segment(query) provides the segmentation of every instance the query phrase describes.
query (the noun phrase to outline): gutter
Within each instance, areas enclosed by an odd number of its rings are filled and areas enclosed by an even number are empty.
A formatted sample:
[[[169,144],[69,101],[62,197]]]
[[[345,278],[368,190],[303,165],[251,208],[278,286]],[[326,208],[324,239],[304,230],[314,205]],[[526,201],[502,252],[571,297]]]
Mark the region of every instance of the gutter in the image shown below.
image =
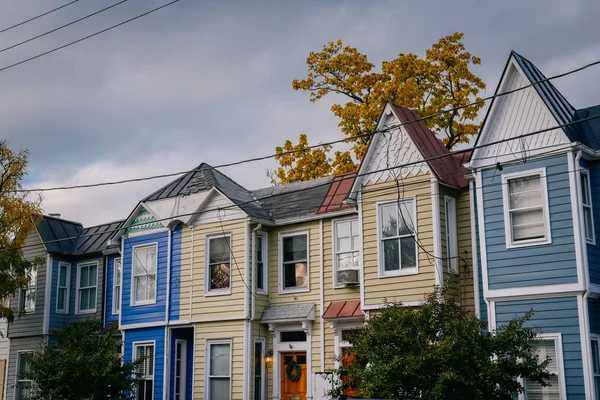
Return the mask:
[[[283,226],[291,224],[306,222],[323,219],[332,218],[339,217],[337,216],[353,215],[357,214],[357,210],[354,208],[344,210],[330,213],[318,214],[311,215],[302,217],[285,219],[281,220],[274,221],[267,221],[262,219],[250,218],[249,220],[254,223],[260,223],[265,226],[274,227],[279,226]]]

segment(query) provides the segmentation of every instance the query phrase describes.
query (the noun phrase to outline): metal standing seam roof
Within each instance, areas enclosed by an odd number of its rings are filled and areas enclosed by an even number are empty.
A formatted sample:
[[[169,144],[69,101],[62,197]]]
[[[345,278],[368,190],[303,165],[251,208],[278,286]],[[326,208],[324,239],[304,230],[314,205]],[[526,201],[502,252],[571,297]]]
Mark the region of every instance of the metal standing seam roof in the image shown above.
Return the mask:
[[[78,241],[77,236],[81,234],[84,229],[81,223],[44,215],[37,227],[38,232],[48,252],[56,253],[71,254],[75,250]]]
[[[344,202],[348,197],[353,186],[356,174],[357,173],[349,173],[333,176],[332,181],[326,194],[317,212],[319,214],[340,211],[345,209],[352,208],[349,204],[345,204]]]
[[[314,315],[315,303],[297,303],[295,304],[270,306],[265,310],[261,319],[262,323],[276,322],[286,320],[314,320]]]
[[[360,306],[360,301],[340,301],[336,302],[331,302],[327,309],[323,315],[323,319],[353,318],[365,317],[363,313]]]
[[[99,252],[108,249],[108,240],[112,238],[115,234],[115,231],[121,227],[125,221],[121,220],[86,228],[83,231],[78,241],[77,247],[74,252],[76,254],[83,254]]]

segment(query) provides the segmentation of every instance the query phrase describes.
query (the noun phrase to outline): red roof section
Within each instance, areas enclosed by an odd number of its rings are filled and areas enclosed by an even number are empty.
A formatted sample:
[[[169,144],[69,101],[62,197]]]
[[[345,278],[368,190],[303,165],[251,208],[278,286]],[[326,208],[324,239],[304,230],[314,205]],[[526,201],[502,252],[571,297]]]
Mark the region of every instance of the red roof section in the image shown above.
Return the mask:
[[[350,192],[353,184],[356,173],[351,173],[341,174],[333,177],[328,190],[316,214],[320,214],[338,211],[352,207],[344,203]]]
[[[326,311],[323,315],[323,319],[335,319],[339,318],[360,317],[364,316],[360,308],[360,301],[341,301],[339,302],[331,302]]]
[[[396,115],[401,122],[421,154],[425,159],[429,159],[428,164],[441,181],[451,186],[458,188],[462,188],[468,186],[468,181],[463,177],[467,172],[462,163],[468,161],[468,157],[465,158],[464,153],[455,155],[449,156],[449,152],[443,144],[416,114],[411,110],[400,106],[396,104],[390,103]]]

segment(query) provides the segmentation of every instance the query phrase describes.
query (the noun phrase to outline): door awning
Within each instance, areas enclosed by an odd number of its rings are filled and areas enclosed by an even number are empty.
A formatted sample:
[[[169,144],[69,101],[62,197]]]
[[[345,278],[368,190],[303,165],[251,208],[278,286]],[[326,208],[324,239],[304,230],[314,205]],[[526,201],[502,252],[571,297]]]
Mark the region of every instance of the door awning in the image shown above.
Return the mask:
[[[265,310],[261,320],[262,323],[279,323],[299,321],[299,322],[306,321],[315,321],[315,303],[298,303],[296,304],[270,306]]]
[[[331,302],[327,309],[323,315],[323,319],[329,320],[343,318],[360,318],[365,317],[360,307],[360,301],[341,301],[339,302]]]

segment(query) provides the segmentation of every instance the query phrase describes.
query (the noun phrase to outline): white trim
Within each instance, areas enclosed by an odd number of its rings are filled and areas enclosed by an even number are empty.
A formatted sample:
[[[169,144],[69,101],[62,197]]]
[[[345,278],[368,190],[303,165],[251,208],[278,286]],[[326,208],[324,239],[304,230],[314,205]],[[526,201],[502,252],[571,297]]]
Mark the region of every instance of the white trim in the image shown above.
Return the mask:
[[[365,295],[364,260],[364,253],[363,246],[364,248],[363,227],[363,213],[362,194],[362,190],[358,192],[357,196],[358,218],[360,239],[361,245],[360,256],[360,260],[361,270],[359,271],[360,289],[360,298],[361,310],[364,310],[365,299]]]
[[[472,257],[473,284],[475,313],[478,318],[481,318],[479,284],[479,267],[477,245],[477,235],[475,219],[475,196],[474,181],[469,179],[469,189],[470,211],[471,247]]]
[[[310,238],[309,229],[301,230],[278,232],[278,266],[279,294],[283,294],[307,292],[310,292]],[[283,265],[283,239],[288,237],[299,236],[301,235],[306,235],[306,287],[292,288],[284,289],[284,281],[285,281]]]
[[[205,366],[204,371],[205,373],[204,382],[205,394],[204,392],[205,399],[210,399],[210,367],[211,355],[210,353],[211,345],[218,344],[228,344],[230,349],[229,372],[229,394],[231,399],[233,378],[232,374],[233,368],[232,362],[233,362],[233,339],[206,339],[205,348]]]
[[[153,347],[154,361],[153,359],[152,389],[152,395],[154,398],[154,394],[156,382],[156,340],[145,340],[141,341],[136,341],[132,342],[132,350],[131,361],[137,361],[136,354],[136,348],[140,346],[145,346],[152,345]],[[134,398],[137,399],[137,393]],[[164,384],[163,387],[168,385]]]
[[[325,371],[325,334],[323,314],[324,314],[324,243],[324,227],[323,220],[320,220],[319,229],[319,280],[320,278],[319,287],[319,312],[320,334],[320,371]],[[334,225],[333,221],[330,221],[333,231]],[[335,250],[333,254],[335,258]]]
[[[525,297],[534,298],[534,296],[558,294],[572,295],[581,293],[583,289],[582,285],[578,283],[570,283],[568,284],[544,285],[513,288],[488,290],[486,295],[486,299],[491,300],[504,300],[508,298],[516,298]]]
[[[489,303],[487,299],[489,287],[487,265],[487,257],[486,234],[484,216],[485,216],[483,204],[482,171],[474,172],[476,180],[476,185],[477,211],[480,247],[482,275],[483,293],[484,299],[489,307]]]
[[[194,231],[194,226],[190,226],[191,239],[190,250],[190,271],[189,294],[189,318],[191,321],[193,314],[193,292],[194,284],[193,286],[194,278],[194,238],[195,240]]]
[[[122,271],[124,271],[123,266],[123,261],[125,257],[125,243],[126,237],[125,236],[121,237],[120,236],[121,244],[121,253],[120,255],[122,259]],[[118,316],[118,321],[119,329],[122,331],[122,316],[123,312],[120,312]],[[121,311],[123,308],[123,288],[121,291]],[[131,297],[133,285],[130,283],[129,289],[130,291],[130,297]],[[122,340],[124,344],[125,338],[125,332],[122,332],[123,336]],[[125,354],[123,348],[122,353],[123,354]],[[123,285],[123,278],[121,284]],[[118,232],[119,236],[121,231]],[[131,281],[131,275],[130,277],[130,281]],[[133,258],[133,254],[132,252],[132,256]],[[123,276],[124,278],[124,273]]]
[[[440,286],[444,285],[443,256],[442,251],[441,228],[441,215],[440,208],[439,185],[436,178],[432,177],[431,180],[431,188],[432,218],[433,242],[433,249],[434,259],[433,259],[435,275],[435,285]],[[415,211],[415,219],[417,218]]]
[[[86,314],[91,314],[96,313],[98,306],[98,282],[99,270],[98,272],[99,265],[98,261],[93,261],[89,262],[77,263],[76,286],[75,309],[75,315]],[[80,285],[80,279],[81,269],[84,267],[89,267],[95,265],[96,267],[96,294],[94,300],[95,305],[93,309],[80,310],[79,305]],[[91,286],[87,286],[86,288],[91,288]]]
[[[182,390],[180,394],[180,398],[184,400],[186,399],[187,391],[187,345],[187,339],[175,339],[175,363],[177,363],[177,344],[180,342],[182,350],[182,366],[180,372],[180,379]],[[174,378],[173,394],[173,398],[175,398],[175,380]],[[170,383],[170,379],[166,381]],[[175,366],[175,372],[177,369]],[[168,386],[166,383],[164,386]],[[176,378],[176,375],[173,377]],[[170,371],[170,367],[168,370]]]
[[[261,251],[263,267],[263,289],[259,289],[257,286],[256,293],[261,294],[268,294],[269,282],[268,256],[268,233],[265,231],[256,231],[256,238],[260,237],[262,242],[262,246]],[[255,261],[258,262],[258,260]]]
[[[352,347],[347,343],[346,343],[341,340],[343,335],[341,331],[347,330],[351,330],[358,329],[362,327],[364,323],[363,321],[346,321],[344,322],[332,322],[332,326],[334,330],[334,368],[337,369],[341,366],[340,363],[341,353],[340,349],[343,347]]]
[[[582,357],[584,383],[586,396],[586,399],[595,400],[595,395],[593,368],[591,354],[591,339],[589,323],[588,302],[586,293],[577,297],[579,326]]]
[[[18,390],[19,390],[17,386],[19,381],[19,371],[20,367],[19,363],[20,357],[21,354],[32,353],[35,351],[33,350],[20,350],[16,352],[17,355],[15,364],[16,368],[15,375],[15,383],[13,387],[14,389],[14,393],[13,397],[15,400],[19,399],[20,400],[20,396],[18,396]],[[8,360],[9,362],[8,358],[7,361],[5,369],[5,373],[8,378]],[[25,379],[24,381],[26,381],[33,382],[30,380]]]
[[[538,245],[546,245],[552,243],[548,201],[548,188],[546,176],[546,169],[544,167],[524,171],[502,174],[502,193],[504,220],[506,247],[508,249],[533,246]],[[510,216],[509,199],[509,180],[538,176],[539,176],[542,201],[542,207],[544,227],[544,238],[530,239],[515,241],[512,236],[513,229]]]
[[[273,365],[272,370],[273,372],[272,383],[273,381],[272,400],[279,400],[281,391],[280,364],[282,353],[301,352],[305,352],[307,357],[306,366],[307,375],[306,384],[306,399],[312,399],[312,380],[313,376],[312,371],[312,322],[305,319],[296,321],[293,323],[273,323],[269,324],[269,329],[272,335],[273,355]],[[301,330],[306,333],[306,341],[298,342],[280,342],[280,332],[299,331]]]
[[[58,314],[69,314],[70,310],[70,297],[71,275],[71,263],[61,261],[58,262],[57,275],[56,298],[55,311]],[[59,297],[58,293],[60,288],[60,271],[63,266],[67,268],[66,273],[66,288],[65,297],[64,301],[66,302],[66,309],[60,310],[58,302]]]
[[[446,257],[448,265],[448,272],[459,273],[458,264],[458,234],[457,223],[456,198],[446,195],[444,197],[445,221],[446,247],[447,252]],[[449,216],[450,215],[451,225],[448,224]]]
[[[254,345],[253,349],[254,357],[256,357],[256,343],[261,343],[262,348],[261,349],[262,351],[260,357],[261,363],[260,361],[261,369],[261,399],[253,399],[256,400],[267,400],[267,377],[265,364],[264,357],[266,350],[266,340],[263,336],[259,338],[254,338]],[[254,384],[256,375],[255,369],[254,372],[252,381],[252,385],[254,388]],[[252,364],[255,365],[255,363]]]
[[[252,222],[261,223],[265,226],[274,227],[281,227],[286,226],[319,220],[324,220],[332,218],[345,216],[352,215],[356,215],[357,213],[356,209],[352,208],[349,208],[344,210],[333,212],[320,214],[297,218],[293,218],[278,220],[275,222],[254,218],[250,218]]]
[[[170,385],[170,349],[171,340],[170,333],[171,335],[170,329],[164,329],[164,334],[163,357],[163,379],[165,384],[163,384],[163,399],[166,399],[168,396],[168,392]],[[169,382],[167,385],[166,382]]]
[[[224,233],[208,234],[205,237],[205,241],[204,268],[205,266],[204,275],[205,276],[204,283],[204,297],[230,295],[232,292],[232,283],[233,261],[232,248],[233,250],[232,235],[229,231]],[[229,263],[229,283],[228,288],[220,289],[210,289],[210,241],[214,239],[218,239],[220,238],[229,238],[229,250],[230,254]],[[247,309],[246,301],[247,296],[245,296],[244,305],[245,303],[245,308],[244,312],[246,315]]]
[[[156,304],[157,300],[158,280],[158,269],[159,259],[158,242],[152,242],[148,243],[140,244],[131,246],[131,278],[130,307],[141,306],[153,304]],[[154,246],[156,250],[155,291],[153,300],[136,301],[136,279],[135,268],[136,248],[150,247]],[[147,276],[148,274],[147,266],[143,266]],[[122,266],[123,270],[124,268],[123,264]],[[120,305],[123,307],[123,304]]]
[[[122,257],[115,257],[113,260],[112,270],[113,282],[112,289],[111,287],[112,294],[111,315],[119,315],[122,307],[121,301],[123,288],[123,266]],[[117,312],[115,305],[115,291],[117,271],[116,265],[118,260],[121,264],[120,279],[120,288],[119,309]]]
[[[49,334],[50,316],[51,302],[52,282],[53,262],[51,254],[47,254],[46,261],[47,265],[46,270],[44,297],[43,322],[43,329],[42,334]],[[39,293],[40,294],[38,282],[39,280],[39,269],[36,265],[36,295],[34,307],[34,314],[38,304]]]
[[[336,227],[338,223],[350,222],[351,242],[352,244],[352,230],[351,223],[356,221],[358,226],[358,221],[357,216],[348,216],[344,217],[331,220],[332,236],[332,268],[333,266],[332,275],[332,281],[333,289],[338,289],[343,288],[346,286],[337,284],[337,272],[339,269],[337,263],[337,248]],[[348,268],[343,270],[355,270],[359,273],[362,265],[360,257],[362,247],[362,243],[360,239],[360,232],[359,235],[359,249],[353,249],[350,251],[359,253],[359,264],[357,268]],[[360,231],[360,225],[357,229]],[[322,285],[325,283],[322,281]]]
[[[488,329],[491,333],[492,332],[496,329],[497,325],[496,324],[496,302],[494,301],[489,301],[488,306]]]
[[[587,189],[589,196],[590,203],[589,208],[590,208],[591,224],[591,239],[588,239],[585,233],[585,214],[583,211],[584,206],[581,188],[581,182],[579,179],[579,185],[580,201],[582,221],[582,225],[584,228],[584,236],[587,243],[592,245],[596,244],[595,236],[595,232],[593,206],[593,201],[591,187],[591,179],[590,175],[589,170],[581,167],[579,167],[579,176],[586,175]]]
[[[172,229],[170,229],[167,236],[167,249],[166,282],[166,288],[165,311],[165,320],[168,322],[170,318],[170,312],[171,278],[171,261],[172,253]],[[158,288],[158,251],[157,254],[157,272],[156,285]],[[156,298],[159,293],[154,297]]]
[[[583,265],[584,255],[587,251],[583,239],[585,236],[581,222],[582,222],[582,216],[580,210],[581,205],[578,169],[574,161],[574,153],[567,153],[566,155],[568,163],[568,173],[570,194],[572,214],[574,243],[576,263],[577,280],[582,287],[583,287],[585,281],[584,277],[585,275],[584,268],[588,267]]]
[[[413,240],[418,241],[418,224],[416,200],[416,196],[406,197],[406,198],[376,202],[376,210],[377,248],[378,270],[378,278],[384,278],[409,275],[415,275],[419,273],[419,256],[420,252],[419,246],[415,243],[416,258],[415,261],[415,267],[401,268],[397,271],[384,271],[382,242],[381,231],[381,216],[380,209],[383,205],[392,204],[397,204],[411,202],[413,210],[414,216],[412,220],[414,227],[414,232],[412,232],[411,236]]]
[[[567,400],[564,365],[562,342],[562,333],[540,333],[536,335],[536,339],[548,341],[552,339],[555,343],[555,352],[558,376],[559,384],[559,395],[560,400]],[[524,399],[526,398],[524,394],[520,394],[519,399]],[[524,380],[520,377],[522,384],[524,384]],[[590,398],[586,396],[586,399],[590,399]]]

